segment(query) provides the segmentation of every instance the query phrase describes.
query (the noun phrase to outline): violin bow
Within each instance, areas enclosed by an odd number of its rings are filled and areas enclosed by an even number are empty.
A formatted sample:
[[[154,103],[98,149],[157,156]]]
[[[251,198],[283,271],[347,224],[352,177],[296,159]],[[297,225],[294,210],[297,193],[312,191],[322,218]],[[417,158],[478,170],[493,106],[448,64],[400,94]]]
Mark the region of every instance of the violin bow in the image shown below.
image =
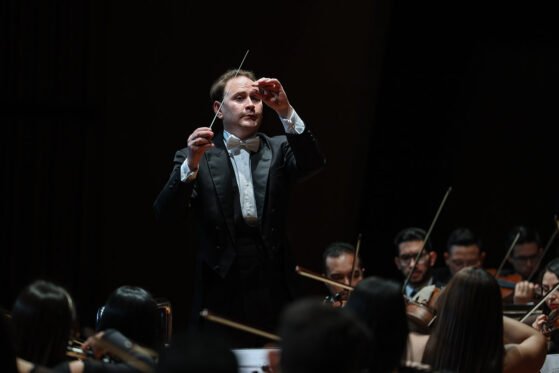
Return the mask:
[[[362,235],[363,234],[359,233],[354,254],[350,276],[349,283],[351,286],[353,278],[356,264],[357,260],[359,257],[359,252],[361,243]]]
[[[520,320],[520,322],[524,322],[529,316],[547,300],[558,288],[559,290],[559,284],[558,282],[551,290],[547,292],[539,302]]]
[[[239,330],[243,331],[269,339],[275,341],[280,341],[280,337],[274,334],[240,323],[217,315],[205,309],[200,312],[200,316],[210,321],[233,328]]]
[[[520,237],[520,232],[518,232],[515,237],[506,254],[499,266],[495,274],[495,278],[497,278],[501,271],[506,261],[509,257],[511,253],[514,248]]]
[[[538,260],[537,264],[532,271],[530,275],[527,279],[530,283],[533,277],[537,272],[539,266],[540,266],[541,262],[547,253],[549,249],[554,241],[556,237],[559,232],[559,221],[557,217],[557,216],[554,217],[555,223],[555,228],[552,234],[548,240]]]
[[[211,129],[217,117],[217,116],[223,105],[224,99],[228,92],[226,92],[224,91],[223,97],[221,101],[217,111],[216,111],[212,120],[209,126],[210,130]],[[237,76],[249,52],[249,50],[247,50],[239,66],[236,71],[234,77],[231,79],[235,79]]]
[[[418,261],[422,256],[425,250],[425,246],[431,234],[435,224],[436,223],[444,205],[445,205],[447,199],[453,187],[449,187],[446,192],[441,202],[433,220],[427,232],[422,244],[421,250],[417,254],[412,269],[409,273],[402,287],[402,293],[405,293],[405,290],[410,280],[412,275],[416,268]]]
[[[296,266],[295,271],[300,275],[319,281],[335,286],[340,287],[347,290],[352,291],[354,290],[354,288],[341,282],[336,281],[324,276],[318,274],[302,267],[298,266]]]

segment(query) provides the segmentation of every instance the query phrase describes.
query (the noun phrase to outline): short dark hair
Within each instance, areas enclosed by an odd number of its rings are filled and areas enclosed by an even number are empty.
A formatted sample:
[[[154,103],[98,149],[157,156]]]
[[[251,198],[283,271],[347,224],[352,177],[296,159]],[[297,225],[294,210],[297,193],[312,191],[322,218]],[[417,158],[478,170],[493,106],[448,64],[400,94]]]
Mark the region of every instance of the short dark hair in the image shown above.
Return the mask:
[[[121,286],[114,291],[108,298],[106,303],[100,312],[96,327],[97,331],[109,329],[115,329],[135,342],[143,346],[158,350],[161,346],[162,342],[162,338],[159,325],[159,318],[160,314],[157,307],[157,303],[149,292],[143,288],[132,286]]]
[[[426,236],[426,232],[422,229],[417,227],[410,227],[404,229],[397,233],[393,241],[397,251],[399,254],[399,245],[404,242],[417,241],[425,241]],[[428,251],[432,251],[431,245],[429,240],[425,242],[425,249]]]
[[[326,261],[328,257],[336,258],[344,254],[348,254],[355,255],[356,250],[355,250],[354,246],[346,242],[337,241],[332,243],[328,245],[324,251],[322,257],[323,261],[323,269],[325,273],[327,272]]]
[[[228,81],[235,77],[243,76],[248,78],[254,81],[256,78],[255,74],[251,71],[245,70],[239,70],[237,73],[237,69],[232,69],[227,71],[215,80],[210,89],[210,98],[212,101],[219,101],[223,100],[225,87]]]
[[[449,236],[447,243],[447,251],[450,253],[452,246],[469,246],[474,245],[478,246],[481,252],[482,245],[481,240],[477,238],[473,232],[469,228],[462,227],[454,229]]]
[[[279,333],[281,340],[281,354],[280,363],[282,372],[286,373],[343,372],[359,372],[365,365],[364,357],[369,348],[370,335],[367,329],[355,316],[348,312],[343,312],[342,309],[324,305],[321,300],[310,298],[295,301],[288,306],[282,314],[280,322]]]
[[[509,248],[512,244],[517,234],[519,234],[519,238],[516,243],[517,244],[532,243],[536,243],[540,247],[541,242],[539,233],[530,227],[522,225],[518,225],[520,226],[516,226],[509,231],[506,237],[506,247]]]
[[[363,280],[356,286],[344,308],[344,312],[351,312],[367,325],[372,337],[371,348],[368,355],[369,356],[368,367],[371,372],[390,372],[401,365],[401,361],[405,356],[409,330],[406,313],[404,299],[401,292],[401,286],[394,281],[373,276]]]

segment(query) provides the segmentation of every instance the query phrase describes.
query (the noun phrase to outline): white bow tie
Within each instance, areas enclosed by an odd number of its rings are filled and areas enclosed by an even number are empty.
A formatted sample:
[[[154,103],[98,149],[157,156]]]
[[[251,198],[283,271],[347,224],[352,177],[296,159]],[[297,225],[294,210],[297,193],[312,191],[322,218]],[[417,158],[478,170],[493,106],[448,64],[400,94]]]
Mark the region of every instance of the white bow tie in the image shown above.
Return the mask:
[[[260,144],[260,138],[257,136],[243,140],[241,140],[234,135],[230,135],[228,139],[226,144],[229,151],[233,154],[239,154],[240,150],[244,149],[251,152],[257,152],[259,148]]]

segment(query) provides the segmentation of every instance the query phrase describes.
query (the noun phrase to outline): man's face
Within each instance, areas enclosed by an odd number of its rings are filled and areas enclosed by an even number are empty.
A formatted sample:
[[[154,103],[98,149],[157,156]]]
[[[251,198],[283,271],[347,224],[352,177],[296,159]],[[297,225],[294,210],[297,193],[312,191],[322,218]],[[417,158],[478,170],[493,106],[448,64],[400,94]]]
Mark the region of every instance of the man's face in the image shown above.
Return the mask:
[[[395,263],[398,268],[407,279],[414,265],[416,266],[414,271],[410,278],[410,284],[420,284],[426,281],[430,272],[430,268],[435,265],[436,257],[436,253],[433,251],[429,252],[425,251],[416,264],[415,263],[417,255],[422,250],[423,240],[417,240],[413,241],[401,242],[398,246],[399,255],[395,259]]]
[[[525,279],[529,277],[536,270],[536,266],[540,257],[542,251],[538,244],[534,242],[528,242],[516,245],[515,246],[511,256],[508,260],[512,265],[515,271],[519,274]]]
[[[218,115],[223,121],[224,129],[242,139],[251,136],[257,132],[262,119],[263,105],[258,88],[251,86],[254,82],[246,76],[240,76],[227,81],[224,92],[225,94],[222,108]],[[216,100],[213,105],[216,111],[219,107],[220,103]]]
[[[354,255],[350,253],[343,253],[337,257],[326,257],[326,276],[335,281],[354,287],[363,279],[363,269],[359,260],[355,264],[353,276],[351,276],[351,270],[353,266]],[[342,300],[347,300],[349,293],[349,291],[333,285],[328,284],[326,285],[331,294],[341,293]]]
[[[450,248],[450,253],[447,252],[444,254],[446,263],[452,275],[453,275],[461,269],[465,267],[481,267],[485,254],[477,245],[473,245],[463,246],[455,245]]]

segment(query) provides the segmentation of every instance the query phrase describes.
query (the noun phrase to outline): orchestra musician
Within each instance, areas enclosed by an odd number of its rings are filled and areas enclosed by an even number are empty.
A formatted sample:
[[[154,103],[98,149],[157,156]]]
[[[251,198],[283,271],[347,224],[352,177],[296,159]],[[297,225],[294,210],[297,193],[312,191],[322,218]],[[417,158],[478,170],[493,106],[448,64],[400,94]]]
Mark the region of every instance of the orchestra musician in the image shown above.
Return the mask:
[[[409,298],[413,297],[424,287],[430,285],[435,285],[440,288],[442,284],[433,274],[432,269],[436,262],[437,254],[432,248],[430,242],[424,242],[426,233],[423,229],[415,227],[409,227],[398,232],[394,239],[394,244],[397,251],[397,255],[394,259],[395,264],[405,278],[409,277],[410,271],[416,266],[404,290],[404,294]],[[424,246],[424,252],[415,264],[415,260]]]
[[[548,353],[559,353],[559,291],[555,291],[546,299],[543,305],[542,313],[535,318],[528,318],[525,322],[532,325],[533,328],[543,333],[548,338]],[[541,284],[542,293],[546,294],[556,286],[559,282],[559,258],[555,258],[546,264],[544,268],[544,272],[542,277]]]
[[[544,362],[546,355],[546,347],[545,338],[527,325],[507,317],[503,317],[500,289],[496,279],[482,268],[468,267],[457,272],[444,289],[437,303],[438,315],[433,331],[428,338],[411,338],[412,346],[416,349],[424,348],[422,362],[431,366],[434,371],[470,372],[496,372],[513,373],[538,372]]]
[[[402,365],[405,356],[409,330],[406,320],[405,303],[401,293],[401,286],[395,281],[372,276],[360,282],[355,288],[344,309],[358,317],[368,328],[371,335],[371,347],[369,351],[368,367],[370,372],[393,372]]]
[[[437,277],[444,285],[460,270],[466,267],[475,267],[482,268],[486,254],[482,249],[482,245],[481,241],[469,228],[459,227],[451,232],[447,241],[444,257],[446,268],[437,268],[436,273]]]
[[[516,235],[519,235],[507,261],[511,264],[512,269],[505,268],[502,272],[503,278],[515,284],[513,300],[514,304],[526,304],[535,300],[536,294],[539,291],[537,283],[532,280],[538,270],[538,266],[541,261],[543,250],[538,232],[526,226],[516,226],[507,234],[507,246],[511,246]]]
[[[360,257],[355,257],[356,250],[351,244],[344,242],[334,242],[327,246],[323,253],[324,276],[330,279],[354,287],[363,279],[365,270]],[[347,301],[350,293],[347,289],[343,289],[334,285],[326,283],[326,286],[330,294],[325,298],[325,302],[337,307],[343,306]]]

